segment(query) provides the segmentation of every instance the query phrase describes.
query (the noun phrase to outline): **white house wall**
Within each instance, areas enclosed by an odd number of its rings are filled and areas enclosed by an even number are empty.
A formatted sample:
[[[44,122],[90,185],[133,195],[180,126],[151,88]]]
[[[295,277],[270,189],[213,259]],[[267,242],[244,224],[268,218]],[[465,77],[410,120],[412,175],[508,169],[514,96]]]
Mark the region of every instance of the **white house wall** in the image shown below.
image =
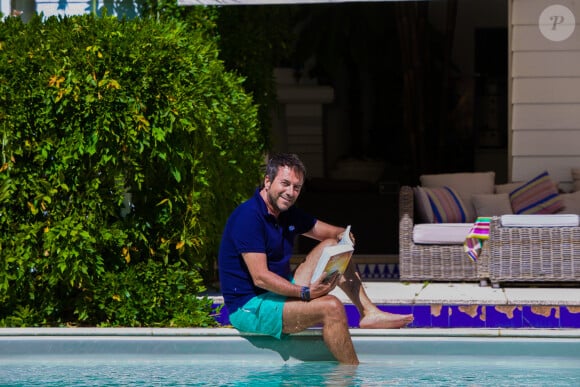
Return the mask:
[[[90,12],[90,1],[80,1],[68,0],[61,6],[58,1],[48,0],[44,1],[40,0],[36,2],[36,9],[37,13],[41,13],[46,16],[53,16],[58,15],[62,16],[69,15],[79,15]]]
[[[0,0],[0,12],[5,16],[9,15],[11,10],[10,7],[10,0]]]
[[[511,108],[510,121],[510,133],[511,181],[526,180],[546,170],[566,188],[571,182],[571,168],[580,167],[580,30],[577,24],[580,17],[580,2],[572,0],[555,2],[546,0],[511,0],[510,19],[510,52],[511,56],[510,87]],[[555,4],[564,5],[575,15],[576,26],[571,36],[562,41],[553,41],[545,37],[540,30],[539,25],[540,16],[547,7]]]

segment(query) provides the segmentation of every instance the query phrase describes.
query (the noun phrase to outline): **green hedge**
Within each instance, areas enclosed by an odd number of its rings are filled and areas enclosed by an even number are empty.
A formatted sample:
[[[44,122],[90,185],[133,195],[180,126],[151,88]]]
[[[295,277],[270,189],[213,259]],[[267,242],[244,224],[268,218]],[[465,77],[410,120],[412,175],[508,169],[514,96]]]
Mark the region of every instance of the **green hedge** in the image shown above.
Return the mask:
[[[201,273],[212,269],[224,221],[233,207],[249,195],[259,179],[264,140],[259,130],[256,107],[242,87],[242,78],[226,71],[220,61],[210,13],[203,10],[194,14],[194,23],[105,17],[35,18],[25,25],[16,18],[6,18],[0,25],[0,129],[2,135],[0,177],[0,325],[60,325],[64,324],[144,326],[212,325],[210,300],[197,297],[204,289]]]

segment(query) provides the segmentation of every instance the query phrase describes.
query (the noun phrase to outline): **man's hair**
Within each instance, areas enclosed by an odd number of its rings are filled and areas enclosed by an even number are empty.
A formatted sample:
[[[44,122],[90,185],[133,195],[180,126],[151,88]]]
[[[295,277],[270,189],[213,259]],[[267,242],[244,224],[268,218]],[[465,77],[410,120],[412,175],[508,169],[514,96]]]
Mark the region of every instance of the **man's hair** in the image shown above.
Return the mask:
[[[296,154],[284,153],[279,153],[274,155],[270,158],[266,167],[265,176],[267,176],[271,182],[273,181],[281,167],[287,167],[291,168],[295,172],[301,174],[305,180],[306,174],[306,168],[302,162]]]

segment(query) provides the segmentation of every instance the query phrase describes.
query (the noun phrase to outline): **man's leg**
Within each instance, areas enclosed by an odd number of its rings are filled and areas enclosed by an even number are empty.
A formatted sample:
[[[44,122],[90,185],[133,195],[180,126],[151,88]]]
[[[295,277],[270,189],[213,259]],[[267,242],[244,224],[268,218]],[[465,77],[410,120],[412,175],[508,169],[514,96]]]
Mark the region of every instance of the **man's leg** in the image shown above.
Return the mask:
[[[329,350],[340,363],[344,364],[357,365],[359,361],[354,348],[348,327],[348,323],[344,307],[341,301],[334,296],[327,295],[307,302],[294,299],[288,299],[285,303],[283,311],[283,332],[288,334],[293,333],[300,332],[315,325],[322,324],[323,339]]]
[[[377,308],[369,298],[363,286],[359,275],[352,260],[351,259],[344,274],[340,279],[338,285],[341,289],[353,303],[359,311],[361,318],[359,324],[359,328],[376,328],[381,329],[400,328],[405,326],[413,321],[413,315],[402,315],[385,312]],[[297,284],[309,284],[310,278],[321,255],[323,248],[328,245],[336,244],[336,241],[330,240],[325,240],[317,245],[307,256],[305,260],[298,268],[295,273],[295,280]]]
[[[355,364],[359,363],[350,334],[348,327],[348,322],[344,306],[339,299],[331,295],[326,295],[307,302],[296,299],[287,299],[283,311],[283,333],[296,333],[316,325],[322,325],[323,339],[329,350],[341,364]],[[294,280],[296,284],[308,286],[313,272],[324,247],[333,243],[329,240],[318,244],[307,256],[304,262],[299,265],[294,274]]]
[[[369,298],[363,286],[359,275],[356,270],[354,265],[351,260],[344,274],[340,280],[338,285],[349,298],[357,308],[361,316],[359,324],[360,328],[400,328],[405,326],[413,321],[413,314],[405,315],[394,314],[382,311],[376,307]]]

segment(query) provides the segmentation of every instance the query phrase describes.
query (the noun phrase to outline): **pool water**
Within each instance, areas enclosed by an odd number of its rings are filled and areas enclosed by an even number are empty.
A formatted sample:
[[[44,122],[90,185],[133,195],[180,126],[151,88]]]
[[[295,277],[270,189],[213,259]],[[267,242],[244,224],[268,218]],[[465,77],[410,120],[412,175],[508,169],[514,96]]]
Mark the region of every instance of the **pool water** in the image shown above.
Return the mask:
[[[3,359],[0,365],[0,386],[22,387],[39,386],[208,386],[457,386],[580,386],[580,368],[577,360],[564,357],[506,356],[477,356],[389,355],[380,360],[363,362],[357,367],[340,365],[334,362],[308,362],[250,361],[236,360],[218,361],[214,359],[205,361],[187,356],[133,356],[129,359],[114,356],[60,357],[49,359],[34,356]]]
[[[260,335],[241,335],[233,329],[97,328],[0,329],[0,330],[0,387],[153,386],[386,386],[580,386],[580,333],[576,330],[497,330],[359,330],[352,330],[353,342],[362,363],[358,366],[342,366],[335,362],[324,344],[319,330],[306,331],[280,340]]]

